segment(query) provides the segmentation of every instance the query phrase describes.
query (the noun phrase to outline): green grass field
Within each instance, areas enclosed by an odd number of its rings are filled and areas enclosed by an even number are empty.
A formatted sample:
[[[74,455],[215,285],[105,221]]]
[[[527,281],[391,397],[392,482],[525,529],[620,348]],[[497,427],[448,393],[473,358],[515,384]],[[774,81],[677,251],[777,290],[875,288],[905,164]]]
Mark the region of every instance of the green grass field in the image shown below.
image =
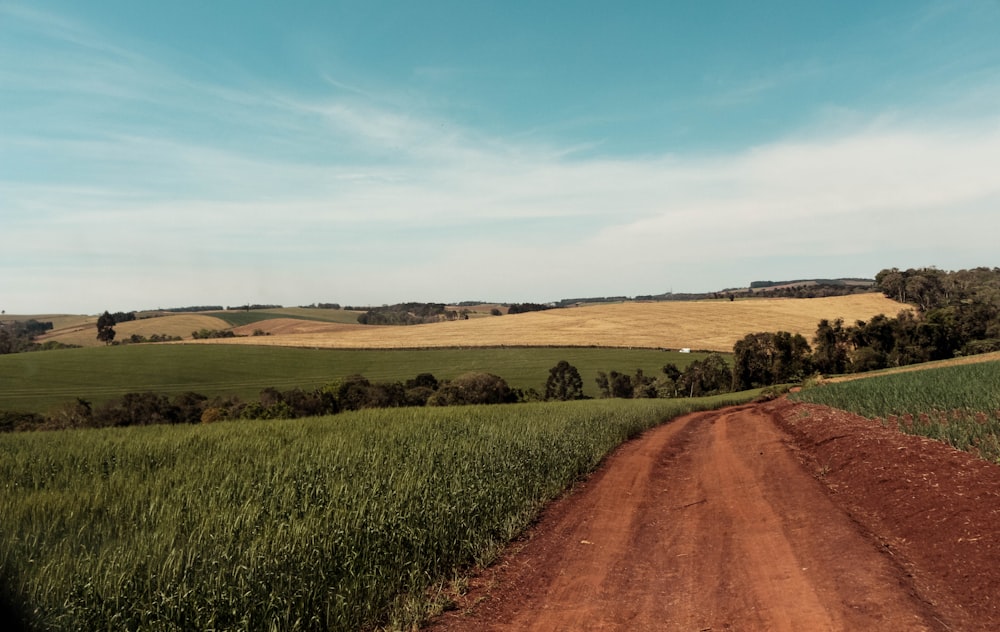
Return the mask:
[[[240,326],[277,318],[293,318],[313,321],[352,324],[358,324],[357,318],[362,312],[329,309],[307,308],[281,308],[277,309],[244,311],[232,310],[217,312],[206,312],[205,314],[219,318],[227,322],[234,327]]]
[[[314,419],[11,434],[0,436],[0,566],[11,598],[38,630],[204,630],[211,629],[362,630],[384,625],[408,630],[435,606],[434,588],[456,578],[476,563],[488,561],[535,517],[541,507],[594,467],[619,443],[682,412],[749,400],[753,393],[701,400],[609,400],[474,407],[372,410]]]
[[[684,354],[651,350],[632,350],[583,348],[434,349],[430,350],[320,350],[274,347],[211,345],[164,345],[160,344],[76,349],[0,356],[0,410],[45,413],[80,396],[95,404],[131,392],[154,391],[168,395],[192,390],[208,396],[235,394],[245,398],[255,396],[264,388],[315,388],[352,374],[362,374],[374,381],[404,381],[426,371],[443,380],[471,371],[486,371],[502,376],[514,387],[543,389],[549,370],[563,358],[578,368],[584,380],[585,393],[597,397],[596,372],[615,370],[631,373],[639,367],[648,375],[658,374],[665,363],[673,362],[682,369],[705,354]]]
[[[944,441],[959,449],[974,452],[991,461],[1000,463],[1000,361],[938,367],[924,370],[890,374],[813,387],[792,395],[794,399],[831,406],[896,425],[903,431]]]

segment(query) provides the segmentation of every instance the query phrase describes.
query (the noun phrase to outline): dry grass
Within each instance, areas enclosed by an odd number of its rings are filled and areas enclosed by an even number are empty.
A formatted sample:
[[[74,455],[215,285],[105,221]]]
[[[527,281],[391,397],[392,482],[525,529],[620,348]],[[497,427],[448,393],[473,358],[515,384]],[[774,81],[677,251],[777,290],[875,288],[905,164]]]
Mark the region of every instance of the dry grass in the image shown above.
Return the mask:
[[[115,326],[116,340],[122,340],[136,334],[148,337],[154,334],[160,334],[190,338],[193,331],[201,329],[229,329],[228,323],[215,317],[193,314],[179,314],[138,320],[121,323]],[[86,346],[99,346],[103,344],[96,339],[96,316],[83,323],[78,322],[69,326],[55,329],[43,336],[37,338],[38,343],[52,340],[67,344]]]
[[[344,349],[509,346],[580,346],[689,349],[731,351],[734,343],[749,332],[782,330],[799,333],[811,339],[821,318],[843,318],[847,324],[882,313],[892,316],[909,307],[873,293],[852,296],[809,299],[758,299],[735,301],[705,301],[608,304],[405,327],[350,326],[330,327],[322,331],[278,333],[265,337],[199,341],[205,343],[269,345]]]

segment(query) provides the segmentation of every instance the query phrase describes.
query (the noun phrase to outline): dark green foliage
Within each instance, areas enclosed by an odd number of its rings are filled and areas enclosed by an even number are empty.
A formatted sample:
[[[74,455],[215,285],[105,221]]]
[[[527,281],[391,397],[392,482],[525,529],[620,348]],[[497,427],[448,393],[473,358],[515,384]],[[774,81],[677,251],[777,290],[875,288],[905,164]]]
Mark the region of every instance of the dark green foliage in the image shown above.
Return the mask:
[[[504,379],[494,374],[481,372],[471,372],[459,376],[450,381],[443,383],[428,401],[428,405],[439,406],[514,403],[518,399],[516,391],[512,390]]]
[[[338,402],[342,410],[358,410],[371,407],[367,405],[369,401],[369,391],[372,385],[368,379],[361,375],[349,376],[343,380],[336,392]]]
[[[963,347],[962,352],[963,355],[974,355],[986,353],[990,353],[1000,351],[1000,339],[986,339],[984,340],[976,340],[968,343]]]
[[[0,411],[0,432],[8,432],[24,430],[29,430],[37,428],[44,424],[45,418],[41,415],[37,413],[8,411]]]
[[[823,374],[839,374],[844,372],[848,362],[848,332],[844,331],[842,318],[831,321],[824,319],[819,322],[816,334],[813,340],[815,347],[813,358],[814,367]]]
[[[183,339],[178,336],[173,336],[166,334],[152,334],[148,337],[140,334],[132,334],[127,338],[120,341],[121,344],[134,344],[153,343],[173,341],[180,341]]]
[[[596,381],[601,393],[601,396],[605,398],[632,398],[634,394],[634,386],[631,376],[612,370],[610,373],[598,372]]]
[[[512,304],[508,309],[508,314],[515,314],[549,310],[554,308],[552,305],[539,304],[535,303],[520,303],[518,304]]]
[[[415,388],[424,387],[434,390],[438,389],[439,383],[433,374],[429,373],[421,373],[414,378],[406,381],[405,385],[407,389],[411,389]]]
[[[696,397],[720,394],[730,392],[733,381],[732,372],[721,354],[712,354],[702,360],[696,361],[689,365],[679,379],[677,385],[682,394],[691,397]]]
[[[29,351],[42,350],[42,346],[34,342],[35,337],[53,328],[52,322],[40,322],[33,319],[25,321],[16,321],[9,323],[0,323],[0,355]]]
[[[811,349],[803,336],[780,331],[775,333],[765,332],[749,334],[734,345],[733,390],[743,390],[803,380],[812,370]]]
[[[117,312],[111,315],[114,324],[118,324],[124,322],[134,321],[137,317],[135,312],[133,311],[131,312]]]
[[[210,311],[222,311],[224,308],[220,305],[211,305],[209,306],[194,306],[170,308],[157,310],[158,311],[174,313],[207,312]]]
[[[460,314],[454,310],[448,310],[444,304],[436,303],[405,303],[368,309],[365,313],[358,316],[357,321],[362,324],[371,325],[410,325],[431,323],[446,320],[456,320]]]
[[[308,308],[323,309],[340,310],[342,306],[338,303],[316,303],[306,306],[302,306]]]
[[[177,420],[182,423],[199,423],[206,405],[207,397],[201,394],[189,391],[181,394],[175,397],[173,404],[177,412]]]
[[[641,368],[638,368],[632,379],[633,393],[633,398],[655,398],[659,396],[658,385],[654,377],[646,376]]]
[[[673,363],[668,363],[660,369],[664,376],[658,385],[658,396],[671,398],[681,396],[682,394],[679,388],[679,381],[682,375],[682,371]]]
[[[100,426],[113,426],[120,427],[127,426],[180,423],[181,419],[179,407],[174,406],[166,396],[150,392],[146,393],[128,393],[118,400],[107,404],[94,412],[94,417]]]
[[[115,322],[113,317],[106,310],[99,318],[97,322],[97,339],[109,345],[113,342],[116,333],[114,329]]]
[[[546,382],[544,399],[564,401],[583,399],[583,381],[576,367],[562,359],[556,366],[552,368]]]
[[[236,334],[231,330],[218,330],[212,329],[212,330],[204,328],[200,330],[191,332],[194,339],[207,339],[230,338],[236,337]]]

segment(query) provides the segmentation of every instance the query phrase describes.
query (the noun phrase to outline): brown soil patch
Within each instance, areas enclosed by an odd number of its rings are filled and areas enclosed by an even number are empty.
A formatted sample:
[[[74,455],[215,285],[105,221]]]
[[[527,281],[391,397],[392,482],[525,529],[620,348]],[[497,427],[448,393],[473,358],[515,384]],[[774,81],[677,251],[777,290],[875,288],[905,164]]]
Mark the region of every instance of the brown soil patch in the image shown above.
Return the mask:
[[[557,309],[547,311],[401,327],[367,327],[310,333],[291,333],[260,338],[225,339],[209,341],[218,344],[257,344],[328,348],[414,348],[480,346],[589,346],[712,350],[730,352],[738,339],[751,332],[783,330],[813,337],[819,319],[843,318],[847,323],[881,314],[895,315],[901,310],[910,308],[878,294],[862,294],[851,296],[810,299],[769,299],[642,303],[636,302]]]
[[[901,434],[864,419],[832,409],[781,401],[689,415],[651,431],[615,452],[598,472],[576,490],[548,508],[540,522],[493,567],[474,576],[470,591],[458,600],[458,608],[430,623],[430,630],[899,630],[998,629],[1000,617],[993,595],[1000,578],[1000,551],[995,543],[1000,531],[1000,469],[934,442]]]

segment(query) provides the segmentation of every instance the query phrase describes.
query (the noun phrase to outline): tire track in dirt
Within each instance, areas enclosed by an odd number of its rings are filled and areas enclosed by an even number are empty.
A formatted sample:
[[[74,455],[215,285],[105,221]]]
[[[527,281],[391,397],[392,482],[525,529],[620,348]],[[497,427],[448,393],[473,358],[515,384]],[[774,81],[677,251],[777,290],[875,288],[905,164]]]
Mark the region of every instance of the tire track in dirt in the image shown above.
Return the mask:
[[[786,443],[788,437],[760,407],[746,406],[688,415],[649,432],[619,449],[585,485],[549,508],[528,539],[498,565],[479,574],[457,609],[431,623],[431,630],[812,630],[875,629],[946,630],[926,603],[916,597],[905,573],[829,499],[819,482],[805,471]]]

